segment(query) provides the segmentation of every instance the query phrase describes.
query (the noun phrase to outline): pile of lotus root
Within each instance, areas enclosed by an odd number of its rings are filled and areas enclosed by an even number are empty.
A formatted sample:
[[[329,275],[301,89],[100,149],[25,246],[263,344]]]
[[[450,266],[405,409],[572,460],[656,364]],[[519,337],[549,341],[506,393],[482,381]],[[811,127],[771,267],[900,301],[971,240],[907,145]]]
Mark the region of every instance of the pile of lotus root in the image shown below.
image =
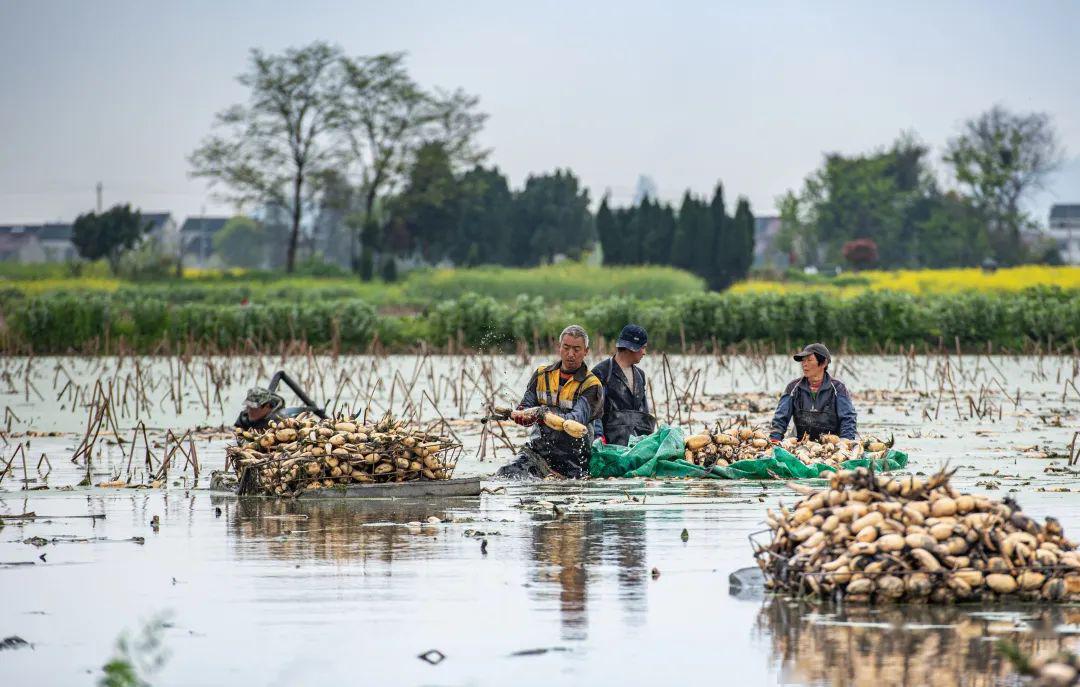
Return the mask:
[[[791,485],[805,495],[791,510],[769,511],[767,519],[773,537],[768,545],[755,544],[755,555],[771,589],[810,596],[839,598],[855,603],[987,601],[1002,598],[1055,601],[1080,599],[1080,555],[1074,543],[1065,538],[1059,522],[1049,516],[1044,525],[1025,515],[1016,502],[958,493],[948,482],[952,473],[940,472],[924,480],[912,475],[889,477],[861,468],[832,475],[829,489],[814,490],[803,485]]]
[[[688,462],[706,467],[726,467],[737,461],[760,458],[771,454],[772,448],[767,429],[742,426],[724,430],[688,436],[685,441],[684,459]],[[837,468],[845,461],[862,458],[875,460],[885,456],[894,441],[884,442],[872,437],[860,441],[843,439],[835,435],[822,435],[819,441],[811,441],[806,435],[802,438],[788,437],[779,444],[806,465],[821,463]]]
[[[271,422],[266,430],[236,430],[237,446],[227,448],[227,468],[230,464],[239,478],[241,493],[292,496],[303,491],[357,483],[376,483],[450,479],[460,446],[443,437],[412,428],[405,422],[387,416],[374,425],[361,425],[346,417],[323,420],[306,412],[298,417]]]

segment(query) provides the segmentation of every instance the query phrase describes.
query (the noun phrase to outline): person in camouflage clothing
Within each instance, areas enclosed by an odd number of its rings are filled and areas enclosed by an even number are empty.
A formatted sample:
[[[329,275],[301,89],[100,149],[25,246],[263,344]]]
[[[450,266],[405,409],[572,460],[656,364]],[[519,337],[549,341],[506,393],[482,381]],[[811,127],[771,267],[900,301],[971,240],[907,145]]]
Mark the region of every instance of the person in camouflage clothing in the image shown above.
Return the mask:
[[[278,420],[289,415],[285,407],[285,401],[281,396],[265,388],[255,387],[248,390],[244,403],[244,407],[234,425],[242,429],[254,429],[261,430],[266,428],[270,422]]]

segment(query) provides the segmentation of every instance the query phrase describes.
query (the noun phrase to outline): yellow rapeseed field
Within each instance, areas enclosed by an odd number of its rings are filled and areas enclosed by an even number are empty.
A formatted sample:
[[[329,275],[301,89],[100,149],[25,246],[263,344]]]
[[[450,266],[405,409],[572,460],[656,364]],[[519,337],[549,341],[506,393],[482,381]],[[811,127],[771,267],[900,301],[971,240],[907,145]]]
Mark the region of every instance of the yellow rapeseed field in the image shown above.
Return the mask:
[[[0,282],[0,286],[11,286],[27,294],[34,295],[51,292],[85,293],[89,291],[96,292],[113,292],[121,285],[121,281],[113,278],[93,277],[84,277],[56,278],[50,277],[41,279],[5,282]]]
[[[929,293],[946,293],[966,291],[1016,291],[1035,286],[1056,286],[1066,289],[1080,289],[1080,266],[1023,266],[988,272],[975,268],[928,270],[869,271],[855,273],[844,273],[834,285],[827,279],[812,283],[767,281],[742,281],[731,288],[732,292],[784,292],[814,290],[836,291],[843,295],[851,295],[870,290],[893,290],[918,294]]]

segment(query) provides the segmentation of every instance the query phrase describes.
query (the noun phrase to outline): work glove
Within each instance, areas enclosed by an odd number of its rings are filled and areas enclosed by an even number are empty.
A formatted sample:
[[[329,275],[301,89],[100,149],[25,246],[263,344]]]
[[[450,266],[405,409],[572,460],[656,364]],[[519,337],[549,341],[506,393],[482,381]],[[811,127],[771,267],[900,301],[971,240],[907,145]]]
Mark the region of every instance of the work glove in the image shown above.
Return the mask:
[[[511,419],[518,425],[526,427],[534,425],[538,420],[542,418],[543,414],[546,410],[543,406],[536,407],[522,410],[520,409],[516,410],[511,413]]]

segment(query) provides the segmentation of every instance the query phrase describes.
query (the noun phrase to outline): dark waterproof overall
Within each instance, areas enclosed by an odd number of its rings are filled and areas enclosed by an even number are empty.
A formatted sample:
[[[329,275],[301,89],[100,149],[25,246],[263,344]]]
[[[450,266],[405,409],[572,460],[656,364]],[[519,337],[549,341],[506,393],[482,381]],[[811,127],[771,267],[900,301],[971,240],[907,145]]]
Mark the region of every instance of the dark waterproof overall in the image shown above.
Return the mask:
[[[812,441],[819,441],[822,434],[838,434],[840,425],[839,418],[835,403],[822,403],[820,408],[812,401],[809,405],[794,409],[793,418],[797,437],[808,435]]]
[[[593,374],[603,382],[604,390],[604,412],[600,419],[595,423],[594,430],[603,436],[608,444],[628,445],[630,437],[651,434],[656,429],[656,420],[649,412],[646,390],[645,374],[637,366],[633,366],[632,373],[635,377],[634,390],[630,389],[628,382],[620,366],[613,357],[598,363],[593,369]]]
[[[821,386],[816,394],[811,393],[808,382],[804,377],[793,381],[787,387],[781,398],[772,422],[771,438],[782,439],[790,421],[794,420],[796,437],[807,435],[816,442],[824,434],[834,434],[846,439],[856,439],[856,413],[846,386],[826,373]]]

